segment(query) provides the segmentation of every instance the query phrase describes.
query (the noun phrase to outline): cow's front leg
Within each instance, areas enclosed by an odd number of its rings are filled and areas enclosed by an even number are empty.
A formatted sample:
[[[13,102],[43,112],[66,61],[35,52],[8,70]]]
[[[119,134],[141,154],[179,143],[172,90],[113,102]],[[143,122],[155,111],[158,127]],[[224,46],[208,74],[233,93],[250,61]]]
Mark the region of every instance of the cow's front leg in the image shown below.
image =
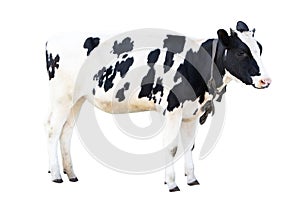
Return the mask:
[[[166,112],[165,116],[166,118],[166,122],[163,132],[164,130],[164,145],[167,146],[166,151],[166,160],[165,179],[165,183],[166,183],[168,187],[170,192],[180,191],[176,183],[175,182],[175,173],[173,163],[174,165],[174,158],[176,154],[178,146],[178,136],[182,117],[182,113],[181,109],[177,109],[171,112]]]
[[[195,185],[199,185],[199,183],[196,178],[194,174],[194,166],[193,162],[192,151],[194,147],[195,135],[197,123],[197,120],[192,120],[194,121],[182,121],[180,129],[181,135],[181,139],[182,143],[185,153],[184,152],[185,170],[185,174],[187,177],[187,184],[191,186]]]

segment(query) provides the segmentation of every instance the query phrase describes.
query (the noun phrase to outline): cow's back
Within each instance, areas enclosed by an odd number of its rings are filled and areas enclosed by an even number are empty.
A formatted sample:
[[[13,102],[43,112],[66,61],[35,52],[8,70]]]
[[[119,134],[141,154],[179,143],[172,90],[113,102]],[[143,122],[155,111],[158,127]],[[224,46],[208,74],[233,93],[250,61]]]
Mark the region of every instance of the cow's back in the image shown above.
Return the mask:
[[[124,41],[133,46],[141,44],[140,38],[125,37],[115,41],[109,41],[107,36],[100,36],[97,44],[97,37],[84,34],[76,34],[66,35],[51,38],[46,44],[47,67],[50,83],[51,98],[53,103],[61,103],[72,106],[75,101],[83,96],[96,106],[102,110],[111,113],[119,113],[136,112],[148,110],[163,110],[167,109],[169,96],[171,89],[183,80],[179,78],[175,79],[177,70],[184,61],[187,52],[191,50],[191,46],[193,46],[196,52],[199,48],[201,41],[196,46],[191,45],[186,45],[185,37],[181,36],[165,35],[160,40],[160,44],[156,47],[150,47],[143,50],[134,50],[130,49],[127,51],[122,51]],[[171,61],[165,41],[175,37],[184,42],[181,50],[173,56]],[[103,55],[103,48],[108,45],[108,50]],[[166,62],[172,62],[171,67],[167,68]],[[171,51],[177,51],[175,46],[171,46]],[[102,61],[108,59],[106,55],[110,56],[110,62]]]

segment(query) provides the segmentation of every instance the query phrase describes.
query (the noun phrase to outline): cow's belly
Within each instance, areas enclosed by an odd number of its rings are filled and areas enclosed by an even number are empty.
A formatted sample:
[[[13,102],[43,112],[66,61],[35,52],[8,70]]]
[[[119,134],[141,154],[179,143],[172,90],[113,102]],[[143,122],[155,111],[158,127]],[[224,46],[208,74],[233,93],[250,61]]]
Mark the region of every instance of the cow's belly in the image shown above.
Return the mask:
[[[135,101],[126,101],[120,102],[114,101],[110,101],[99,99],[94,99],[93,104],[99,109],[105,112],[113,114],[119,114],[136,112],[149,111],[157,110],[157,107],[154,102],[148,100],[144,100],[140,99]]]
[[[132,87],[125,91],[124,90],[122,95],[125,95],[120,99],[121,97],[117,95],[118,91],[123,88],[116,87],[109,91],[105,92],[100,88],[97,89],[96,95],[90,96],[89,101],[93,104],[99,109],[105,112],[110,113],[117,114],[137,112],[148,111],[152,111],[154,110],[158,111],[162,111],[164,106],[165,108],[167,103],[166,100],[167,96],[164,96],[160,102],[158,101],[155,102],[145,97],[139,98],[140,86],[140,81],[136,80],[135,82],[131,82]],[[118,85],[123,86],[123,83]],[[157,97],[158,100],[161,97]]]

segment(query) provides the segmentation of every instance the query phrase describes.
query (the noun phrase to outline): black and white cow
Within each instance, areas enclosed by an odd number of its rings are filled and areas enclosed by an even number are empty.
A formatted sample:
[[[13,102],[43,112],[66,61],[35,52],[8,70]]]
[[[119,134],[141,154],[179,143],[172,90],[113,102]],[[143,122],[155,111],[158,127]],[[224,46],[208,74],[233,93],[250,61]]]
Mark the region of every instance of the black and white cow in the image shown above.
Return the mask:
[[[250,30],[246,24],[241,21],[237,23],[236,30],[230,30],[230,36],[225,30],[221,29],[217,32],[218,38],[204,41],[191,48],[187,44],[186,37],[179,35],[166,35],[161,40],[161,46],[147,51],[133,52],[134,47],[139,45],[139,39],[129,35],[121,40],[110,43],[105,43],[105,39],[96,37],[80,38],[61,37],[48,41],[46,47],[47,70],[49,75],[51,98],[51,111],[45,127],[48,134],[49,169],[52,177],[52,182],[63,183],[60,173],[57,151],[59,141],[63,160],[63,170],[72,182],[79,181],[73,170],[70,152],[70,141],[75,121],[82,105],[86,100],[105,112],[112,113],[123,113],[147,111],[153,110],[161,113],[165,118],[166,124],[163,130],[166,141],[172,138],[179,130],[182,137],[183,146],[187,147],[185,154],[185,169],[188,185],[195,185],[199,184],[194,174],[194,167],[192,158],[193,136],[199,120],[201,124],[205,122],[206,117],[213,109],[212,99],[216,97],[220,100],[226,86],[231,80],[235,79],[259,89],[268,87],[272,80],[265,74],[261,60],[262,48],[261,44],[254,39],[254,30]],[[97,65],[102,59],[99,47],[102,42],[107,46],[112,59],[118,60],[106,66]],[[179,191],[175,181],[175,173],[172,165],[167,167],[165,181],[170,191]],[[96,62],[97,70],[87,72],[88,77],[78,82],[77,78],[82,69],[87,69]],[[167,157],[171,159],[175,156],[178,144],[174,142],[170,145]],[[138,71],[134,70],[139,67]]]

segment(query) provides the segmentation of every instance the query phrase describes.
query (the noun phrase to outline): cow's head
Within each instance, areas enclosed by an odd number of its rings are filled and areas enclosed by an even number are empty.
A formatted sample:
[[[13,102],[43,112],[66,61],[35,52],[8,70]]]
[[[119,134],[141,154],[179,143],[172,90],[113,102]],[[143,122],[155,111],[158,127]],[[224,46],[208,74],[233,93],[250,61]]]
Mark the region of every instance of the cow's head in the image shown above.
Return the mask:
[[[250,31],[247,25],[243,22],[239,21],[237,24],[236,30],[231,30],[230,36],[226,31],[222,29],[218,30],[218,38],[221,43],[225,49],[223,56],[223,62],[227,71],[236,78],[248,85],[252,85],[256,88],[263,89],[261,88],[266,88],[271,84],[271,79],[267,75],[264,70],[263,65],[261,59],[262,50],[262,46],[259,42],[254,39],[254,35],[255,29]]]

